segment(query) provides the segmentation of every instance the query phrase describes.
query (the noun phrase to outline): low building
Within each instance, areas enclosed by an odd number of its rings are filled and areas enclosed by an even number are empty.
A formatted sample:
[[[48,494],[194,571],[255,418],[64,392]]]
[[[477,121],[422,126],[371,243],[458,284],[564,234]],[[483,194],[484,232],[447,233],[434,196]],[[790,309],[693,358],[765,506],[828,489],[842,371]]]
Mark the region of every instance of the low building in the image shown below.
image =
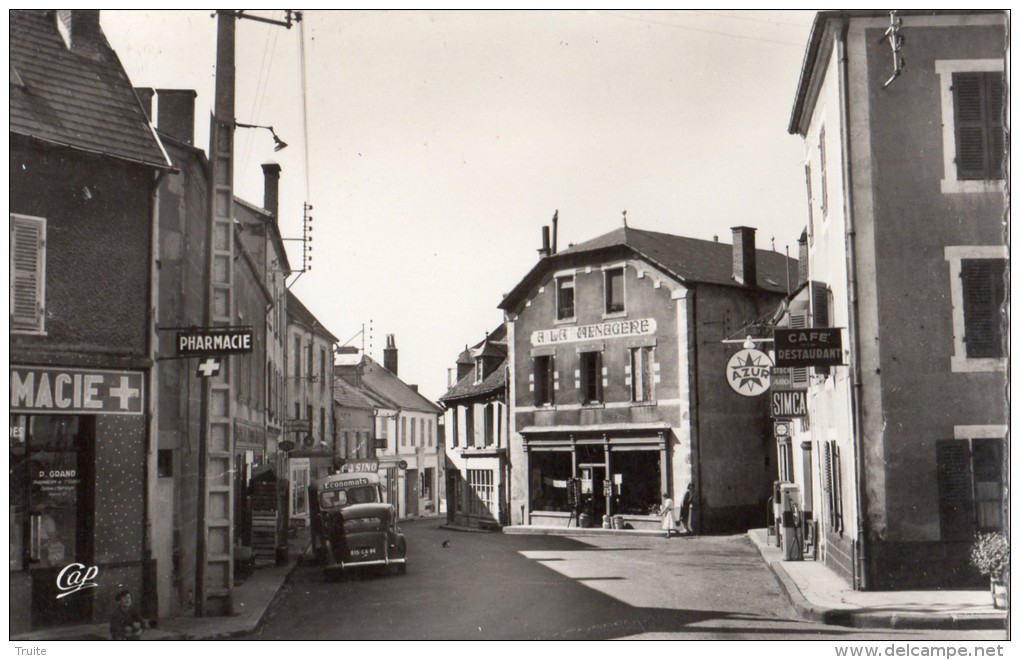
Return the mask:
[[[666,492],[678,503],[690,483],[694,490],[694,528],[701,533],[743,530],[761,524],[771,492],[775,455],[765,396],[741,396],[754,390],[752,378],[741,393],[728,383],[727,366],[734,348],[722,342],[772,311],[787,294],[797,264],[778,253],[755,249],[754,228],[734,227],[732,245],[624,227],[556,253],[544,243],[540,260],[499,304],[506,314],[510,369],[512,478],[509,511],[512,524],[576,525],[575,514],[591,525],[602,525],[606,516],[622,516],[622,523],[636,528],[659,526],[657,511]],[[575,479],[581,492],[571,493]]]
[[[374,402],[376,453],[379,474],[383,479],[385,498],[396,506],[400,517],[413,517],[437,514],[440,510],[444,473],[442,442],[438,435],[438,424],[442,409],[419,393],[416,386],[405,383],[397,376],[398,354],[393,335],[387,335],[383,366],[367,355],[340,353],[337,358],[336,370],[339,376]]]
[[[502,324],[483,340],[460,355],[457,361],[457,381],[439,401],[444,407],[445,451],[448,465],[447,478],[447,520],[452,524],[487,527],[508,524],[507,499],[509,479],[507,455],[509,447],[509,411],[506,394],[507,385],[508,351],[506,340],[506,324]]]

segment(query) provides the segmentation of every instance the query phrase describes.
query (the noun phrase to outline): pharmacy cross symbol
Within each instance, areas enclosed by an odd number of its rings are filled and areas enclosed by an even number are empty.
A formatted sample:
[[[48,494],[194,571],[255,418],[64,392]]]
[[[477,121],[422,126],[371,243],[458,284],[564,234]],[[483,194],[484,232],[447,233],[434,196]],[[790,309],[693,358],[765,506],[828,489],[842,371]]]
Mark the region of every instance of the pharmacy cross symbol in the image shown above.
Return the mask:
[[[218,375],[220,371],[221,364],[217,358],[206,358],[199,363],[196,375],[200,377],[204,377],[208,378]]]
[[[130,378],[126,377],[120,377],[120,386],[112,388],[109,391],[111,396],[119,400],[121,410],[128,410],[130,399],[140,397],[140,392],[138,388],[129,387]]]

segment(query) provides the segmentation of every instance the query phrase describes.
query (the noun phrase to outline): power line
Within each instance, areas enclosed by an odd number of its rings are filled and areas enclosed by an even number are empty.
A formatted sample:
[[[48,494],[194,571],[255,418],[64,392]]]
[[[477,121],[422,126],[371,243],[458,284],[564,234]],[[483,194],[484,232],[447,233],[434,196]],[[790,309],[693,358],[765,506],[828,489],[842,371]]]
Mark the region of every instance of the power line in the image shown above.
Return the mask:
[[[298,30],[300,46],[301,102],[302,101],[303,124],[305,172],[306,201],[311,202],[310,185],[308,112],[307,93],[305,40],[304,35],[304,20],[298,24],[299,30]]]
[[[800,42],[785,41],[755,37],[720,31],[697,28],[671,23],[606,12],[601,12],[609,16],[649,24],[654,24],[677,29],[741,39],[796,47],[801,48],[804,44]]]

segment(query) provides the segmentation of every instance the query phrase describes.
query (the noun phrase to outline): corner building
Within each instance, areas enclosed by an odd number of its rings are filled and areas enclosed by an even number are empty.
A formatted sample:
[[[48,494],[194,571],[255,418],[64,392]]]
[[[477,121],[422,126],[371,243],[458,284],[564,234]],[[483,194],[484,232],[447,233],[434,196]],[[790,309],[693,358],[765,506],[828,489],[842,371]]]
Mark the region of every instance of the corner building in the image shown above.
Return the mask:
[[[726,382],[725,367],[734,347],[722,342],[769,312],[785,296],[788,281],[796,279],[796,263],[777,253],[754,249],[754,228],[734,227],[734,246],[625,227],[554,254],[544,248],[542,258],[501,303],[507,319],[511,372],[511,524],[575,526],[567,480],[580,479],[581,509],[590,525],[600,526],[605,516],[619,516],[632,528],[656,528],[661,521],[656,514],[664,491],[679,502],[689,483],[694,487],[693,525],[699,534],[744,529],[761,519],[769,496],[775,452],[771,442],[765,398],[739,396]]]

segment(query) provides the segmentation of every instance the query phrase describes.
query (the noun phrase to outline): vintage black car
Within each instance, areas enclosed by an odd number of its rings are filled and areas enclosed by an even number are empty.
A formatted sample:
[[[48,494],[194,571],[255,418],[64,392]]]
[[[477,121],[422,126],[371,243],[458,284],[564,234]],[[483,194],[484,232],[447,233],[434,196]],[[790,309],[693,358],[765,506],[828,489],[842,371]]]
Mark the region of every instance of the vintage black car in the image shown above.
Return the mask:
[[[406,538],[397,525],[396,510],[390,503],[367,503],[350,505],[320,514],[324,540],[322,556],[325,566],[326,579],[343,579],[348,571],[376,566],[387,571],[393,566],[400,575],[406,572]]]

